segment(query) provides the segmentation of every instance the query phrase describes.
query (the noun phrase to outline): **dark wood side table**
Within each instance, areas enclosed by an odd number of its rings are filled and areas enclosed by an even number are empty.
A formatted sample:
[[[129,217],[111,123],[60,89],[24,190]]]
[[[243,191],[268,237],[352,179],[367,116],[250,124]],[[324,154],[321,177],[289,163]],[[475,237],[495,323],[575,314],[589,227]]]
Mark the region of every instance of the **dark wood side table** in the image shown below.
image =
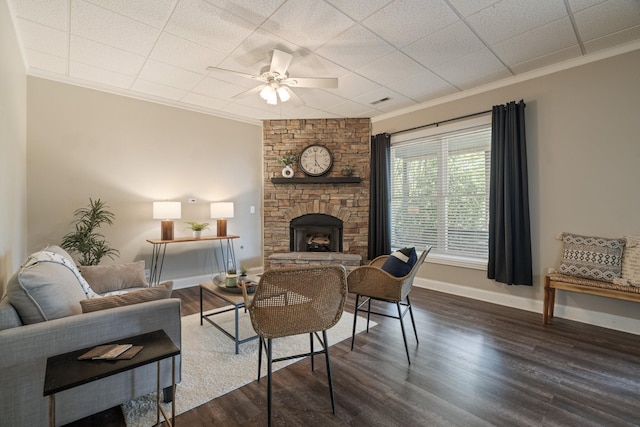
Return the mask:
[[[121,339],[111,343],[116,344],[132,344],[136,346],[143,346],[142,350],[131,359],[127,360],[77,360],[77,358],[95,346],[47,358],[44,388],[43,396],[49,396],[49,426],[55,427],[55,394],[62,391],[155,362],[157,362],[157,413],[156,426],[160,421],[161,412],[168,426],[175,426],[175,356],[180,355],[180,350],[162,329],[153,332]],[[171,421],[160,404],[161,397],[160,369],[160,361],[172,357],[172,391],[173,395]]]
[[[169,244],[195,242],[210,241],[214,241],[213,253],[213,257],[219,273],[226,273],[230,264],[235,269],[237,269],[233,244],[233,240],[240,237],[236,235],[221,236],[223,237],[212,236],[208,236],[197,238],[188,237],[178,238],[171,240],[147,239],[153,246],[150,270],[150,284],[155,285],[159,284],[167,245]],[[219,242],[220,251],[222,260],[218,259],[215,249],[215,242]]]

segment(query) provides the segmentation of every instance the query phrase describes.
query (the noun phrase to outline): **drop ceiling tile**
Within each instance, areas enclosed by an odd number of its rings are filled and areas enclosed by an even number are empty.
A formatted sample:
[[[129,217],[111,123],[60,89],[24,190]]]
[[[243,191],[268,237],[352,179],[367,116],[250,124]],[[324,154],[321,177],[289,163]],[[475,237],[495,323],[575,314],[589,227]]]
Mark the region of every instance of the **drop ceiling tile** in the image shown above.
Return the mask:
[[[231,15],[242,19],[255,25],[259,25],[275,12],[286,0],[271,0],[251,1],[249,2],[241,0],[205,0],[209,3],[216,6],[222,10],[222,16]]]
[[[329,91],[318,89],[294,89],[295,93],[310,107],[325,110],[334,105],[343,101],[343,98]]]
[[[338,78],[347,74],[349,71],[333,62],[326,59],[321,56],[307,50],[302,49],[297,51],[293,52],[293,58],[288,70],[291,77],[311,77]]]
[[[132,90],[138,92],[145,93],[153,97],[164,98],[177,101],[184,97],[187,93],[186,91],[149,81],[138,78],[131,87]]]
[[[119,73],[99,68],[93,67],[89,65],[71,61],[69,75],[75,78],[91,81],[104,85],[111,86],[124,89],[128,89],[132,84],[134,80],[132,76]]]
[[[449,0],[449,3],[464,17],[471,15],[496,3],[502,0],[472,0],[474,1],[466,0]]]
[[[571,23],[568,17],[566,17],[541,26],[529,31],[510,38],[493,45],[492,49],[505,64],[510,65],[519,63],[555,52],[579,44]]]
[[[151,53],[149,58],[168,64],[202,74],[207,72],[206,68],[211,65],[215,65],[224,59],[226,55],[217,51],[176,36],[167,32],[163,32],[160,36]]]
[[[359,22],[379,10],[383,7],[391,2],[393,0],[352,0],[348,1],[340,0],[325,0],[354,20]]]
[[[69,0],[15,0],[10,3],[12,3],[16,16],[32,22],[42,24],[60,30],[68,30]]]
[[[510,66],[511,71],[517,75],[543,67],[555,64],[581,56],[582,52],[579,45],[577,44],[568,48],[522,62]]]
[[[72,33],[104,44],[144,56],[148,55],[159,33],[157,29],[132,19],[96,6],[85,1],[73,0],[71,7],[71,25]]]
[[[636,41],[640,39],[640,26],[630,28],[612,34],[588,41],[584,43],[585,49],[588,53],[590,53],[624,44],[630,42]]]
[[[136,76],[140,71],[145,61],[144,57],[122,50],[105,45],[80,37],[71,35],[70,54],[71,61],[131,76]]]
[[[175,0],[85,0],[88,2],[100,7],[128,17],[159,29],[163,27],[174,8]]]
[[[343,100],[343,102],[331,106],[330,111],[340,116],[345,117],[363,117],[363,115],[368,114],[371,110],[371,106],[364,105],[348,100]]]
[[[311,49],[316,48],[324,44],[355,24],[354,21],[327,3],[315,0],[289,0],[280,8],[263,24],[262,28],[296,44]]]
[[[481,81],[483,76],[506,70],[503,64],[487,49],[483,49],[470,54],[456,59],[447,63],[432,67],[432,71],[445,80],[458,88],[467,87],[474,81]]]
[[[385,107],[403,105],[410,101],[413,103],[410,99],[385,87],[383,87],[376,90],[352,99],[351,100],[368,108],[376,109],[382,111],[388,111],[384,109]],[[373,103],[381,100],[387,98],[387,100],[373,104]]]
[[[567,16],[567,12],[562,0],[504,0],[467,17],[467,21],[482,40],[491,45],[537,27],[561,18]]]
[[[348,68],[355,69],[372,62],[381,56],[391,53],[395,48],[364,27],[357,25],[340,34],[318,50],[317,53],[332,61],[339,63]]]
[[[248,37],[233,51],[228,59],[230,64],[234,66],[234,70],[255,74],[259,72],[260,68],[270,63],[273,50],[278,49],[288,53],[292,53],[302,49],[297,45],[265,30],[259,28]]]
[[[462,80],[458,83],[459,87],[463,90],[471,89],[487,84],[512,77],[513,75],[508,69],[503,69],[498,71],[489,73],[484,75],[473,76],[466,80]]]
[[[575,12],[594,6],[594,5],[608,1],[609,0],[568,0],[569,6],[570,6],[570,10],[575,13]]]
[[[193,92],[207,96],[220,98],[223,99],[231,98],[247,90],[247,88],[209,77],[207,77],[198,83],[192,90]],[[259,85],[261,82],[257,82],[252,85],[252,87]]]
[[[398,80],[410,77],[410,76],[424,72],[425,68],[400,51],[396,51],[364,67],[357,69],[356,72],[361,75],[382,85],[386,85]]]
[[[446,27],[403,48],[402,51],[427,68],[450,61],[458,57],[466,55],[486,47],[469,28],[462,21],[458,21],[453,24]]]
[[[457,92],[459,90],[427,69],[423,73],[417,74],[405,79],[396,81],[388,85],[389,88],[415,101],[420,102]]]
[[[43,70],[52,73],[63,75],[67,75],[67,66],[68,62],[66,58],[61,57],[33,50],[26,49],[26,60],[29,70],[36,69]]]
[[[396,0],[362,22],[363,25],[396,47],[403,47],[459,20],[458,16],[451,10],[443,0]]]
[[[620,31],[636,26],[640,25],[640,1],[636,0],[610,0],[579,12],[575,14],[576,26],[583,41],[586,42]]]
[[[350,73],[339,78],[339,88],[332,90],[332,93],[346,99],[351,99],[369,92],[379,89],[381,86],[355,73]]]
[[[19,19],[17,23],[21,30],[22,34],[22,41],[25,48],[60,57],[67,57],[68,53],[68,36],[65,32],[32,22]]]
[[[215,110],[220,110],[230,103],[229,101],[216,98],[195,93],[189,93],[180,100],[189,104],[196,105],[207,108]]]
[[[165,28],[166,31],[224,53],[228,53],[232,51],[253,31],[253,27],[249,22],[228,14],[221,9],[200,0],[181,0]]]
[[[142,71],[140,72],[139,77],[144,80],[157,83],[175,88],[186,90],[190,90],[204,78],[204,75],[196,73],[153,60],[148,60],[143,67]]]

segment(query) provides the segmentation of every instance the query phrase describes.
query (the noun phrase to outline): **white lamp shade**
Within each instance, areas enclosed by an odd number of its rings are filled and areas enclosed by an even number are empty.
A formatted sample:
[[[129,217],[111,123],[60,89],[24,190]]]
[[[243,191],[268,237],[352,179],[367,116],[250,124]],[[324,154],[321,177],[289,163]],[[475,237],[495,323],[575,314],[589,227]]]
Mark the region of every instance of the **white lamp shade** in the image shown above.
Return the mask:
[[[215,219],[226,218],[234,218],[234,202],[215,202],[210,204],[210,208],[211,218]]]
[[[153,219],[181,219],[181,202],[175,202],[165,201],[163,202],[153,202]]]

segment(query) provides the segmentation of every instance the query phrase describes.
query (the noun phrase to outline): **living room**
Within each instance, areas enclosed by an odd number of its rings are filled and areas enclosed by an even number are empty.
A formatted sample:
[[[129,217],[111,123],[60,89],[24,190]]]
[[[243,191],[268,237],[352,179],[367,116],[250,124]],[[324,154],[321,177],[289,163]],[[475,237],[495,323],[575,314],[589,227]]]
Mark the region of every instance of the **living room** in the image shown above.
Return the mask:
[[[235,216],[227,221],[229,232],[240,236],[234,246],[239,264],[253,270],[264,267],[262,202],[264,181],[281,173],[282,165],[264,162],[262,122],[238,120],[73,84],[28,75],[7,5],[4,1],[0,10],[1,55],[0,140],[2,145],[0,239],[0,280],[3,287],[28,254],[60,239],[70,228],[74,210],[87,204],[89,197],[105,200],[116,215],[114,225],[102,230],[110,244],[121,252],[117,261],[151,260],[151,246],[146,240],[160,237],[160,223],[152,217],[152,202],[167,199],[182,202],[182,218],[175,221],[176,236],[189,236],[185,221],[213,221],[209,214],[209,202],[234,201]],[[419,272],[414,285],[537,313],[542,313],[543,278],[549,268],[557,267],[562,243],[554,237],[562,232],[614,237],[639,234],[637,184],[640,180],[637,162],[640,157],[639,85],[640,45],[637,41],[532,73],[450,95],[392,114],[371,119],[371,135],[402,130],[490,109],[493,105],[523,99],[526,104],[534,283],[532,287],[502,285],[486,278],[486,271],[426,262]],[[584,295],[559,295],[555,316],[640,335],[640,314],[635,303]],[[163,270],[163,279],[174,280],[178,287],[194,285],[214,269],[206,245],[193,244],[170,249]]]

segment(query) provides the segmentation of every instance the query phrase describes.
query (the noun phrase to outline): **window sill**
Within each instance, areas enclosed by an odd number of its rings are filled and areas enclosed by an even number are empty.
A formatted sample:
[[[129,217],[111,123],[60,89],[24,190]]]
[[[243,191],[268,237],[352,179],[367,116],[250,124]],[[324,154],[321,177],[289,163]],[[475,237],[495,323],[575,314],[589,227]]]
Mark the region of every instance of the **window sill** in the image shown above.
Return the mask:
[[[439,254],[434,254],[430,253],[426,258],[426,262],[430,263],[446,265],[471,269],[482,270],[487,270],[487,260],[475,258],[466,257],[454,256]]]

